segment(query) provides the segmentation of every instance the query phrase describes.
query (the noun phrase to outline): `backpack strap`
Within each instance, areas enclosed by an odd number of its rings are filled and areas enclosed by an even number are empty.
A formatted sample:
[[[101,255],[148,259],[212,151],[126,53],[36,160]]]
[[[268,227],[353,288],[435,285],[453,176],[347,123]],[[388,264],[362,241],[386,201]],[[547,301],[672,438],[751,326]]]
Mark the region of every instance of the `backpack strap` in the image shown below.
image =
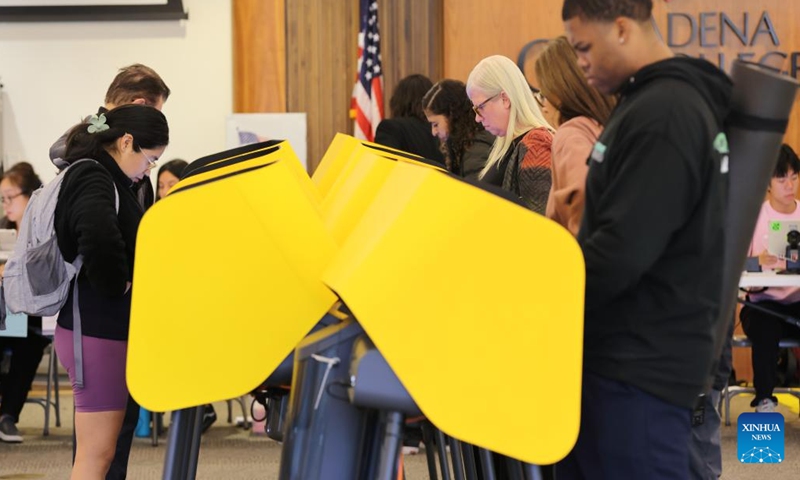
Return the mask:
[[[73,319],[73,349],[75,372],[75,383],[77,388],[83,388],[83,371],[82,348],[82,329],[80,317],[79,299],[78,278],[83,261],[82,255],[78,255],[73,264],[76,268],[76,273],[74,278],[73,293],[73,303],[72,307]]]
[[[72,307],[73,321],[73,351],[75,371],[75,384],[77,388],[83,388],[82,331],[79,303],[79,298],[78,279],[83,263],[83,256],[79,254],[72,263],[76,270],[73,287],[73,303]],[[115,184],[112,179],[112,184],[115,194],[115,211],[119,214],[119,193]]]

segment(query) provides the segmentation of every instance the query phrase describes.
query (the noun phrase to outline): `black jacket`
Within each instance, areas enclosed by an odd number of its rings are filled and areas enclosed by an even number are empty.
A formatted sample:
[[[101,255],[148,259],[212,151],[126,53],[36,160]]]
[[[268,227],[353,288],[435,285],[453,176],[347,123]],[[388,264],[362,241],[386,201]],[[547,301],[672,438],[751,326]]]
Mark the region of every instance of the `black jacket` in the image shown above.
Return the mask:
[[[723,230],[727,176],[722,171],[722,156],[714,145],[728,110],[731,82],[721,71],[704,60],[676,57],[648,65],[637,72],[621,90],[619,102],[589,158],[585,211],[578,239],[586,260],[585,369],[605,377],[627,383],[675,405],[691,407],[709,375],[713,348],[712,330],[718,313],[721,284]]]
[[[381,121],[376,130],[375,143],[417,155],[427,159],[436,161],[441,164],[445,162],[438,145],[439,140],[432,136],[429,123],[415,117],[398,117]]]
[[[458,174],[463,177],[474,180],[478,180],[479,175],[486,163],[493,144],[495,140],[495,136],[484,130],[480,130],[476,135],[470,145],[464,152],[460,161]]]
[[[59,194],[55,215],[55,228],[59,247],[65,259],[71,263],[80,252],[84,257],[84,264],[78,279],[81,317],[83,334],[92,337],[120,340],[127,340],[130,312],[130,291],[125,293],[127,282],[132,282],[132,278],[137,230],[144,212],[133,183],[122,171],[112,157],[106,153],[96,159],[101,164],[86,162],[76,165],[66,172]],[[72,329],[72,290],[70,296],[59,314],[58,322],[63,328]],[[115,196],[112,178],[119,196],[119,212],[115,212]]]

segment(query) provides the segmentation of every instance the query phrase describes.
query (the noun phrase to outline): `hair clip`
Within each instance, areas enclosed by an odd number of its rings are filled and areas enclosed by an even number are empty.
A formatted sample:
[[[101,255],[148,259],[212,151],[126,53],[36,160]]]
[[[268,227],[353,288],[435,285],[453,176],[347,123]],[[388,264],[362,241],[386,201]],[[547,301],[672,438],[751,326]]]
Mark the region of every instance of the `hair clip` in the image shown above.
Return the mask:
[[[102,132],[110,128],[106,121],[106,117],[103,112],[99,116],[94,114],[89,118],[88,123],[90,124],[87,130],[91,134],[95,133]]]

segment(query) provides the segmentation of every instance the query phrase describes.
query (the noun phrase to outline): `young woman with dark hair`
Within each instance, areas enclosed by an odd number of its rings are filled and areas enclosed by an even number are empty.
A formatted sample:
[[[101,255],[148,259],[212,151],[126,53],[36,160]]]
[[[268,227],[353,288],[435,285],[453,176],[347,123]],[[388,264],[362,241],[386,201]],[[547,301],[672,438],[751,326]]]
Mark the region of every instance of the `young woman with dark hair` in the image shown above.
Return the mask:
[[[157,176],[157,188],[156,201],[157,201],[164,197],[175,184],[177,184],[181,177],[184,170],[188,164],[187,162],[181,159],[173,159],[161,166]]]
[[[71,130],[68,136],[65,160],[71,164],[86,157],[95,161],[75,164],[64,175],[54,219],[58,245],[65,260],[71,262],[80,254],[83,258],[83,266],[77,278],[81,317],[84,384],[82,388],[76,385],[75,358],[73,348],[73,290],[59,315],[54,343],[59,357],[69,374],[74,393],[77,448],[71,479],[104,479],[111,463],[129,397],[125,376],[132,278],[138,225],[147,206],[142,206],[133,189],[134,183],[142,180],[154,166],[169,142],[169,130],[165,116],[154,107],[132,104],[118,107],[104,114],[94,115]]]
[[[422,101],[423,110],[430,125],[432,135],[439,139],[446,166],[449,171],[466,178],[476,180],[487,160],[494,141],[495,137],[484,129],[482,125],[474,121],[472,105],[466,92],[466,85],[459,80],[446,79],[437,83],[427,92]]]

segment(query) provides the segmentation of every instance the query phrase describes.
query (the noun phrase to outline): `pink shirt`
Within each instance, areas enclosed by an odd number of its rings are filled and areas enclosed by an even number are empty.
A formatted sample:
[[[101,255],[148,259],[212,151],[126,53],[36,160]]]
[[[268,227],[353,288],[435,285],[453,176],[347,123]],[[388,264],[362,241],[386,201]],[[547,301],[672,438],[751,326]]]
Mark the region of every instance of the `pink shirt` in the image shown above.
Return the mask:
[[[747,256],[754,257],[759,256],[763,251],[768,249],[768,227],[770,221],[781,220],[800,220],[800,202],[794,200],[797,206],[794,212],[788,214],[778,212],[771,207],[769,201],[764,202],[761,208],[757,222],[756,227],[749,251]],[[800,301],[800,288],[794,287],[770,287],[765,292],[749,294],[752,301],[765,301],[770,300],[782,303],[792,303]],[[762,271],[768,271],[785,268],[785,261],[780,260],[775,264],[769,267],[761,265]]]

